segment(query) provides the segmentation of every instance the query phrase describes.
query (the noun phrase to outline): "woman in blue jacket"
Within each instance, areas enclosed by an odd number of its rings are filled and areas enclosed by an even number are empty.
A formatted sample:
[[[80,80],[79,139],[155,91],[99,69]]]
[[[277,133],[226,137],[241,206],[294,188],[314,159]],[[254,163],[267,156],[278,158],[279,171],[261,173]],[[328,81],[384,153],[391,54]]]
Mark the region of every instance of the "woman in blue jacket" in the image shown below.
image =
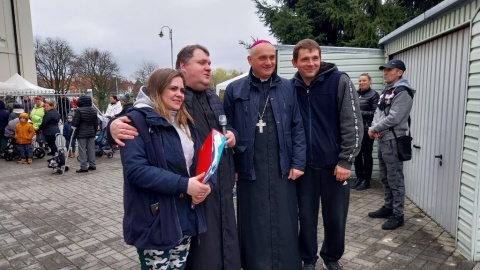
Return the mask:
[[[127,244],[134,245],[137,249],[142,269],[184,269],[191,237],[206,232],[205,217],[202,202],[211,190],[209,185],[198,181],[205,173],[195,176],[197,154],[200,144],[193,122],[184,105],[185,84],[183,74],[179,71],[171,69],[159,69],[152,73],[148,79],[146,88],[142,88],[132,109],[128,114],[139,134],[132,140],[125,141],[125,146],[122,150],[121,157],[124,176],[124,237]]]

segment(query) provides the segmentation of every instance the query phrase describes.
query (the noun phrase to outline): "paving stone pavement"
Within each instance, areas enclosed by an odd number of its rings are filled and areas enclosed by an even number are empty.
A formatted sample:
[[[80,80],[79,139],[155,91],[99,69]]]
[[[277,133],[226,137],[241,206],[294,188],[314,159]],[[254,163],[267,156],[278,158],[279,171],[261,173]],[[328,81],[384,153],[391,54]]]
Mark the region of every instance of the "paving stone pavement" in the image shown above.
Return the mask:
[[[106,157],[97,158],[97,170],[81,174],[74,173],[80,164],[74,159],[69,159],[68,164],[71,170],[62,175],[52,174],[52,170],[47,167],[46,159],[36,159],[30,165],[0,160],[0,269],[140,269],[135,249],[124,244],[122,230],[123,204],[122,200],[123,182],[119,152],[111,160]],[[382,202],[382,194],[381,185],[375,180],[372,189],[365,191],[352,191],[347,229],[346,250],[341,262],[345,269],[469,269],[480,270],[480,265],[466,260],[454,250],[454,239],[408,200],[406,204],[406,222],[402,228],[392,231],[381,231],[382,220],[368,218],[367,213],[378,208]],[[323,237],[322,222],[319,217],[319,243]],[[316,269],[322,269],[320,261]]]

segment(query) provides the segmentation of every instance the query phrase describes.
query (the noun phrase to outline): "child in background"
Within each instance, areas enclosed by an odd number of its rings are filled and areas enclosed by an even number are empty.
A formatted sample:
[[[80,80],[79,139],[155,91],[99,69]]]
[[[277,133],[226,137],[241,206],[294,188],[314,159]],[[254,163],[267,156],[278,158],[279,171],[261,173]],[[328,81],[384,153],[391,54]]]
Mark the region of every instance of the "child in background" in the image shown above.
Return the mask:
[[[75,138],[71,138],[72,132],[72,126],[73,114],[68,112],[67,117],[67,121],[64,123],[63,128],[63,135],[66,141],[66,146],[68,151],[68,157],[70,158],[74,158],[75,156],[76,142],[76,136],[73,137]],[[68,148],[70,144],[71,143],[71,147],[69,150]],[[70,138],[71,139],[73,140],[70,142]]]
[[[26,164],[24,163],[30,164],[32,163],[33,151],[31,145],[33,137],[35,133],[34,128],[32,124],[28,122],[29,117],[27,113],[21,113],[19,116],[19,123],[16,124],[15,129],[15,139],[17,146],[17,148],[20,154],[21,160],[17,162],[20,164]]]

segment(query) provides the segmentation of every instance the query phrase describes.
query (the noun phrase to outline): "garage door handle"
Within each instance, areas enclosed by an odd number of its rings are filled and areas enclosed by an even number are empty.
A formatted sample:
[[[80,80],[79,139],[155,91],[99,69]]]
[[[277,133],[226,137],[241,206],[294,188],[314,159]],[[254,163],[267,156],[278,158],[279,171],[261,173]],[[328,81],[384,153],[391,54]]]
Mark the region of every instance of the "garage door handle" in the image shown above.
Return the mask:
[[[413,147],[413,148],[420,149],[421,149],[421,147],[414,144]]]
[[[438,155],[435,155],[435,158],[439,158],[439,165],[442,166],[443,162],[442,158],[443,160],[443,158],[442,154]]]

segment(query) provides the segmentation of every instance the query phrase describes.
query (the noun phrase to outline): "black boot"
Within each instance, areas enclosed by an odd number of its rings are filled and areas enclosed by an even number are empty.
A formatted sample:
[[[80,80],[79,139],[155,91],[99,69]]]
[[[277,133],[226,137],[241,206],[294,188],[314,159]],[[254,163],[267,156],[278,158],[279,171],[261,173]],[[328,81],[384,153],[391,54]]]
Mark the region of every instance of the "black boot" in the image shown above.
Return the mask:
[[[370,179],[362,179],[363,181],[357,186],[356,190],[365,190],[371,188],[370,181]]]
[[[363,183],[363,179],[359,178],[356,178],[350,186],[351,189],[356,189],[361,183],[362,181]]]

